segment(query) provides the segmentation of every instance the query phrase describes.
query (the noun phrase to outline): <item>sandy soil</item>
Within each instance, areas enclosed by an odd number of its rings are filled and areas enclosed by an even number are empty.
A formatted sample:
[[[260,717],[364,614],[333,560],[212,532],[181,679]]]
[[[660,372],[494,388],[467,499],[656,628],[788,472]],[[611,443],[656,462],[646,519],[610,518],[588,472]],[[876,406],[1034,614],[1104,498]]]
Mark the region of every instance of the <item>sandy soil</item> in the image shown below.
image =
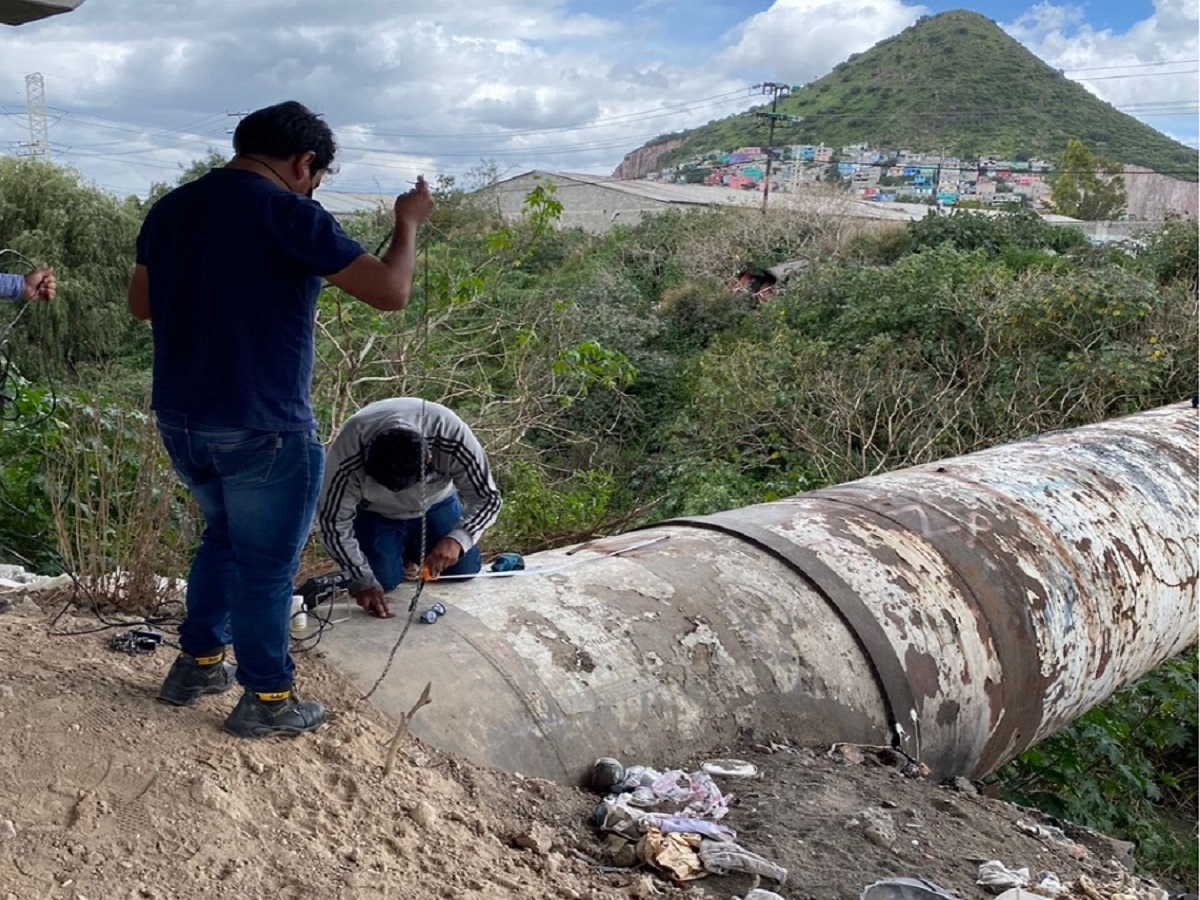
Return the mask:
[[[602,870],[623,858],[588,825],[599,797],[584,790],[484,769],[406,738],[390,775],[383,769],[394,724],[359,699],[359,693],[315,653],[300,657],[299,686],[332,711],[322,731],[302,738],[247,742],[227,736],[219,726],[236,701],[236,690],[182,710],[155,703],[152,696],[176,652],[168,646],[138,657],[109,649],[110,632],[51,637],[48,613],[26,600],[0,616],[0,900],[189,900],[195,898],[394,900],[401,898],[553,898],[599,900],[633,897],[739,898],[756,885],[752,875],[732,874],[674,886],[644,866],[616,871]],[[857,900],[865,886],[890,875],[926,878],[965,899],[992,896],[975,884],[980,859],[1056,872],[1065,883],[1087,874],[1100,883],[1111,879],[1103,865],[1123,847],[1093,835],[1068,844],[1026,835],[1017,823],[1038,821],[1031,812],[901,775],[868,752],[802,748],[778,736],[759,736],[736,748],[714,748],[712,756],[745,758],[759,767],[759,777],[718,779],[737,799],[723,822],[738,832],[738,843],[789,870],[785,884],[761,883],[789,900]],[[57,631],[93,630],[98,620],[84,614],[60,618]],[[624,760],[692,771],[700,760]]]

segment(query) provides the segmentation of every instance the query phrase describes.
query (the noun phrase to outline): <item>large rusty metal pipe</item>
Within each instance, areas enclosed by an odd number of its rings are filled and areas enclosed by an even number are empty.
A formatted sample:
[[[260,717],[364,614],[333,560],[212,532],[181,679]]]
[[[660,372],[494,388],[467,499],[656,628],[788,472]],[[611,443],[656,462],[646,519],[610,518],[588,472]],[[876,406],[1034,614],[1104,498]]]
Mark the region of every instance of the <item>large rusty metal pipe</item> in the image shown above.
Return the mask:
[[[574,781],[599,754],[665,766],[753,729],[807,742],[895,743],[940,774],[981,777],[1197,640],[1198,413],[1182,404],[716,515],[669,521],[639,532],[531,556],[526,563],[541,572],[427,585],[422,598],[450,608],[436,624],[413,628],[374,701],[394,716],[409,710],[426,681],[433,681],[433,703],[412,720],[412,731],[432,744],[504,770]],[[397,624],[356,615],[324,638],[332,659],[366,687],[375,682],[400,632]],[[413,587],[402,585],[395,602],[404,609]],[[636,544],[641,546],[621,556],[603,555]]]

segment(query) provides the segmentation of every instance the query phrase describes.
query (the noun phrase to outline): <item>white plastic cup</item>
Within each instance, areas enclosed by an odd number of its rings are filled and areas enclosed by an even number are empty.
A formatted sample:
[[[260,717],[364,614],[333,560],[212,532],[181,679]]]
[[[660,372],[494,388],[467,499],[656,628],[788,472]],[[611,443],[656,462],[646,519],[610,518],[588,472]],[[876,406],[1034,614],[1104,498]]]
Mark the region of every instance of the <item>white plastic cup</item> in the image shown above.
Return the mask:
[[[304,598],[300,595],[293,595],[291,602],[290,631],[294,635],[300,634],[307,630],[307,615],[304,605]]]

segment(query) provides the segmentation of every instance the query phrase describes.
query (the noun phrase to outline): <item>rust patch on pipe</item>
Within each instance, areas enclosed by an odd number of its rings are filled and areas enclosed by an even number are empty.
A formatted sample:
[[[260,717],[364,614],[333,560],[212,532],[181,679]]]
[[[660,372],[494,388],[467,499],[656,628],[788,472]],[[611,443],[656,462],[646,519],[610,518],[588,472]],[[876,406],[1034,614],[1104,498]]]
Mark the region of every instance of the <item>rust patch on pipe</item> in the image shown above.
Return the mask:
[[[904,658],[905,670],[914,698],[927,699],[932,699],[941,695],[942,691],[936,662],[926,653],[922,653],[910,645],[906,650]]]
[[[987,689],[991,732],[980,758],[970,761],[973,773],[988,772],[998,760],[1011,756],[1011,748],[1031,739],[1037,732],[1044,714],[1043,698],[1049,680],[1040,674],[1037,633],[1031,613],[1030,594],[1037,598],[1037,605],[1045,605],[1044,586],[1030,581],[1012,557],[1013,549],[1033,550],[1020,530],[1029,523],[990,515],[982,528],[979,508],[969,508],[943,497],[932,498],[903,491],[890,491],[884,496],[860,482],[814,492],[821,498],[853,507],[856,511],[915,533],[934,547],[956,579],[956,589],[976,606],[976,630],[983,647],[993,646],[1002,678]]]

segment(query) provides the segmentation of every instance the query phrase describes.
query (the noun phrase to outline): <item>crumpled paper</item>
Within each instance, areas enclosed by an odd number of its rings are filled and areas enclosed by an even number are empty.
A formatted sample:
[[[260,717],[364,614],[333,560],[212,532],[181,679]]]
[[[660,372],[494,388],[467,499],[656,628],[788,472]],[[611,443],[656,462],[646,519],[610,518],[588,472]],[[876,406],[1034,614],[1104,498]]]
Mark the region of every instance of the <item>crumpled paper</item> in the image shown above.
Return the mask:
[[[655,830],[649,830],[643,835],[637,844],[637,856],[646,863],[666,872],[676,881],[685,881],[705,877],[707,872],[696,850],[701,844],[702,838],[696,834],[674,833],[665,834]]]

